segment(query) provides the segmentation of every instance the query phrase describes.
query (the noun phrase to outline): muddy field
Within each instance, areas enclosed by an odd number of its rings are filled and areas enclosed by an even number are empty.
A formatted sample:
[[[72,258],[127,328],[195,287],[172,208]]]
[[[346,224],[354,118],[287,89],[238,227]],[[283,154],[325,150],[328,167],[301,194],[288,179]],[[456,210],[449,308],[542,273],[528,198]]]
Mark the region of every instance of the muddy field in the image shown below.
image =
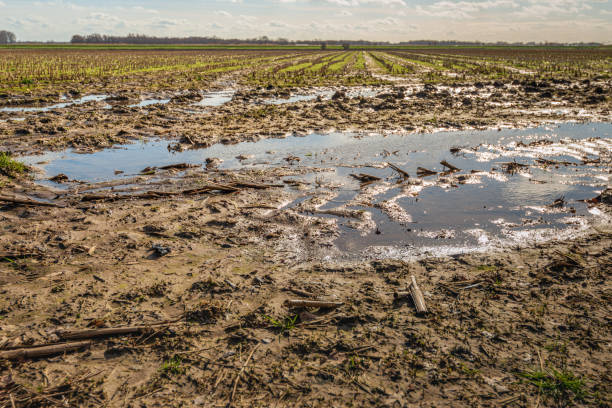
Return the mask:
[[[90,55],[86,52],[0,51],[5,54],[0,114],[0,159],[0,407],[77,406],[305,406],[473,407],[606,406],[612,405],[610,362],[612,192],[610,185],[612,138],[610,51],[606,49],[528,52],[480,50],[148,52]],[[57,70],[18,72],[24,61],[50,61]],[[85,69],[96,60],[101,68],[96,75]],[[81,66],[67,65],[75,57]]]

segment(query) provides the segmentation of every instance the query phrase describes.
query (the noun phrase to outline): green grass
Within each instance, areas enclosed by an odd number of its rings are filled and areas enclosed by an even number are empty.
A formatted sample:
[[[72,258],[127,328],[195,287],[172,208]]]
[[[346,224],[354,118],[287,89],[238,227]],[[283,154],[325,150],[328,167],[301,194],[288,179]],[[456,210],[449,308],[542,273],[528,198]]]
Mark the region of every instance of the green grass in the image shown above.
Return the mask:
[[[540,371],[533,371],[521,373],[520,376],[526,379],[528,383],[538,387],[540,391],[543,395],[551,398],[558,402],[583,401],[587,396],[586,386],[584,380],[569,371],[561,371],[551,368],[550,370]]]
[[[171,374],[180,375],[184,373],[185,371],[184,367],[182,367],[182,361],[180,357],[175,356],[170,359],[162,364],[160,371],[165,374]]]
[[[355,60],[354,67],[354,69],[363,70],[367,69],[366,68],[366,65],[365,56],[363,52],[359,52]]]
[[[408,74],[412,73],[412,69],[405,66],[399,64],[392,60],[388,54],[380,54],[370,53],[370,55],[377,65],[385,71],[386,73],[394,75],[401,75]]]
[[[282,320],[278,320],[270,316],[264,315],[262,316],[271,323],[273,327],[279,330],[281,335],[289,332],[295,328],[295,323],[298,317],[297,315],[291,317],[287,317]]]
[[[555,342],[544,345],[545,349],[550,352],[555,352],[563,355],[567,355],[568,351],[568,347],[566,342]]]
[[[299,71],[307,68],[311,66],[313,62],[305,62],[300,64],[292,65],[290,66],[285,68],[278,71],[280,73],[296,71]]]
[[[0,152],[0,173],[2,173],[9,177],[15,177],[28,171],[28,167],[22,163],[17,161],[13,159],[9,153]]]

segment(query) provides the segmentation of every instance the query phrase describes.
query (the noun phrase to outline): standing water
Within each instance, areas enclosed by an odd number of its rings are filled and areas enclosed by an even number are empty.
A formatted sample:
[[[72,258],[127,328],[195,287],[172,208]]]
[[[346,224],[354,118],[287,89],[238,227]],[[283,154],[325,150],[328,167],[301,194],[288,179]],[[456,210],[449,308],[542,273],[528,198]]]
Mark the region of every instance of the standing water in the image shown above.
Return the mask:
[[[207,158],[219,158],[223,169],[259,168],[286,166],[303,167],[305,175],[289,178],[310,184],[306,190],[293,190],[296,200],[284,208],[307,215],[335,219],[340,231],[336,245],[347,253],[367,252],[377,256],[408,256],[430,251],[437,253],[455,253],[470,248],[483,248],[547,240],[569,236],[585,229],[592,220],[609,222],[605,214],[595,208],[590,208],[582,201],[593,198],[609,185],[612,151],[612,124],[590,123],[525,129],[449,132],[429,134],[396,135],[314,134],[230,145],[215,145],[208,148],[173,153],[168,151],[169,141],[160,140],[136,143],[85,155],[67,151],[25,158],[28,164],[44,162],[42,166],[49,177],[62,172],[72,179],[91,182],[109,180],[137,174],[146,166],[160,166],[181,162],[204,164]],[[409,174],[408,179],[386,164],[390,163]],[[442,161],[459,169],[450,173]],[[368,176],[380,179],[364,183]],[[115,169],[124,171],[122,176],[115,175]],[[299,160],[287,160],[288,155]]]

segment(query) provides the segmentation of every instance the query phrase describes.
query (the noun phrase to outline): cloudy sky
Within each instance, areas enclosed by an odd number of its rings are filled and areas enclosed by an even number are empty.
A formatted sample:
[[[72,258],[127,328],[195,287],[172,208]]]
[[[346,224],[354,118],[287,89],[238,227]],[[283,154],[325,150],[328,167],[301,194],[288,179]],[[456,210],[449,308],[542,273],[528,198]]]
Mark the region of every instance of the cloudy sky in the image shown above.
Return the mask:
[[[220,37],[249,38],[265,35],[293,39],[360,39],[398,41],[418,39],[504,41],[560,41],[564,42],[593,41],[612,43],[612,0],[324,0],[67,0],[0,0],[0,28],[12,31],[22,40],[46,40],[67,41],[75,33],[94,33],[117,34],[140,33],[163,36],[215,35]]]

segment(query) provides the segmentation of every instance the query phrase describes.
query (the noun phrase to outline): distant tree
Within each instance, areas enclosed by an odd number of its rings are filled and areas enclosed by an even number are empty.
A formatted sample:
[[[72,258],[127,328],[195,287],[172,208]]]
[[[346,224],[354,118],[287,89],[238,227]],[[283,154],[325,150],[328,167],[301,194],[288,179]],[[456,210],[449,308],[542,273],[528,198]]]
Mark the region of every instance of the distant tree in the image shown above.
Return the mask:
[[[81,43],[85,43],[86,41],[85,37],[81,35],[73,35],[71,39],[71,43],[75,43],[77,44]]]
[[[327,43],[323,42],[322,42],[320,46],[321,48],[321,50],[326,50],[327,48]]]
[[[343,45],[342,43],[342,47],[344,50],[348,50],[350,48],[350,44],[346,43],[344,43]]]
[[[16,43],[16,36],[14,33],[7,31],[4,30],[0,31],[0,44],[11,44]]]

